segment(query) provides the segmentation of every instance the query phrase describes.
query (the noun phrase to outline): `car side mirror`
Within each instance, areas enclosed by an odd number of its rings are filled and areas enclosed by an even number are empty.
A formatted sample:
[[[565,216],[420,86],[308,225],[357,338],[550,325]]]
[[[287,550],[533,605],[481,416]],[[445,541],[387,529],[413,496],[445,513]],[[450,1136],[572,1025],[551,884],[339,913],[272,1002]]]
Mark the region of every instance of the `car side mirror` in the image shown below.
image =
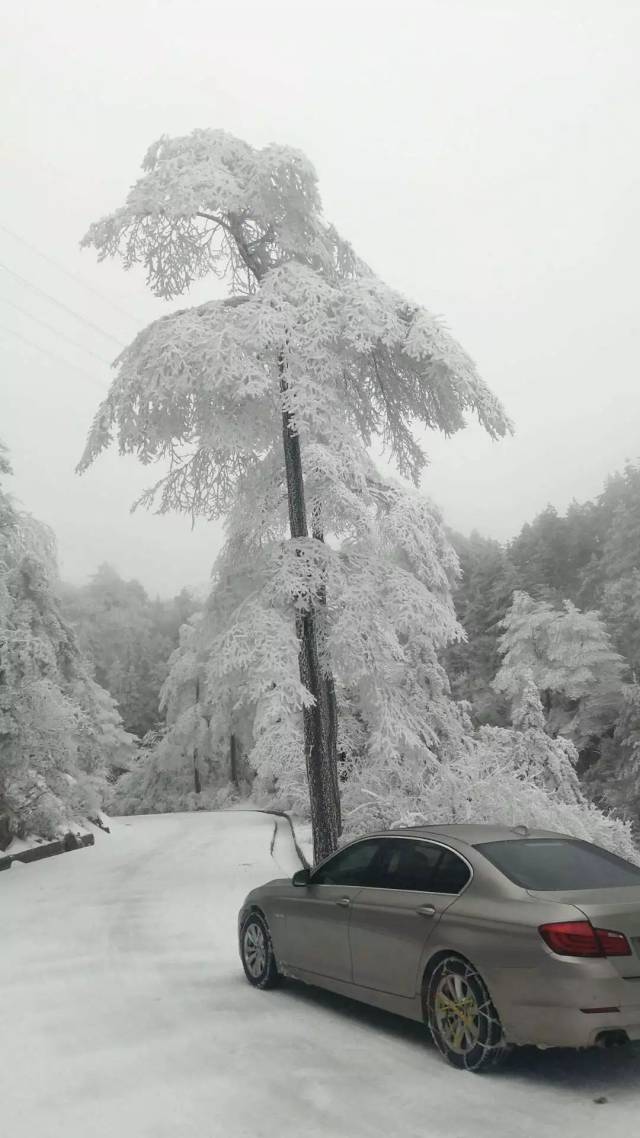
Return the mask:
[[[292,880],[292,885],[298,887],[304,887],[309,885],[311,876],[309,868],[303,868],[294,873]]]

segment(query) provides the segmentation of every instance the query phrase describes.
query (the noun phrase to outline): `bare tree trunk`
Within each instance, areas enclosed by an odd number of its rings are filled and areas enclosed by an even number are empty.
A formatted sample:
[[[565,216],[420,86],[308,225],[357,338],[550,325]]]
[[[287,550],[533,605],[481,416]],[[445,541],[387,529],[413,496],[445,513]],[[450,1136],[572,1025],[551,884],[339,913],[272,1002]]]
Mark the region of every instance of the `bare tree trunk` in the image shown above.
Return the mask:
[[[308,781],[315,864],[336,849],[340,828],[336,748],[330,744],[331,726],[326,693],[319,661],[314,613],[312,609],[298,617],[298,633],[300,644],[299,661],[301,681],[315,700],[314,706],[303,710],[306,767]],[[291,538],[307,538],[308,533],[299,436],[292,431],[289,414],[283,410],[282,423]],[[287,390],[284,359],[280,357],[280,386],[283,393]]]
[[[238,748],[236,736],[233,732],[230,736],[230,780],[237,789],[239,785],[238,772]]]
[[[198,751],[197,747],[194,747],[193,755],[194,771],[194,790],[198,796],[201,792],[201,781],[198,763]],[[200,682],[198,677],[196,680],[195,703],[198,704],[200,699]]]
[[[338,836],[342,835],[342,823],[337,744],[338,734],[338,713],[334,679],[333,674],[329,672],[323,676],[323,692],[326,709],[331,760],[331,771],[333,776],[337,815]]]
[[[338,715],[334,677],[325,660],[325,665],[321,672],[321,691],[322,705],[331,771],[335,782],[335,793],[337,813],[338,837],[342,832],[340,790],[337,755]],[[312,535],[316,540],[324,542],[324,536],[320,521],[319,511],[314,504],[312,512]],[[322,609],[326,609],[327,597],[324,583],[318,594],[318,604]]]

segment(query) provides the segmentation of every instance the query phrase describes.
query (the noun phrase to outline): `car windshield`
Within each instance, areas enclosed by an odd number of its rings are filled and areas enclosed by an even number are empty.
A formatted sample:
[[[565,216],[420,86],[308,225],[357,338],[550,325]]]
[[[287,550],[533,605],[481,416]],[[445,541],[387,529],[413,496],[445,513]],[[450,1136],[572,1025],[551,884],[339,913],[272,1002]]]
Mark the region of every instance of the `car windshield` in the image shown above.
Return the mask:
[[[584,841],[558,838],[554,839],[532,839],[499,841],[479,844],[474,847],[513,882],[527,889],[545,891],[572,891],[633,886],[640,887],[640,868],[611,853]]]

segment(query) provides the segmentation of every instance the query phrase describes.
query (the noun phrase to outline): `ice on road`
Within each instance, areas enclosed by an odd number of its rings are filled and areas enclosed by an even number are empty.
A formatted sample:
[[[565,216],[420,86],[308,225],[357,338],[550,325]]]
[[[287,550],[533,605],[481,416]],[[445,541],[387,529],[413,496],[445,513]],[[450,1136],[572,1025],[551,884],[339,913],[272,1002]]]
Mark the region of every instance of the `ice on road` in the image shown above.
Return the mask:
[[[519,1052],[501,1072],[481,1076],[453,1071],[442,1062],[420,1026],[293,983],[273,992],[256,992],[246,983],[236,951],[236,912],[251,886],[294,871],[299,865],[286,824],[282,821],[271,853],[274,819],[262,814],[234,812],[130,818],[115,821],[111,836],[97,834],[95,847],[0,873],[0,1132],[8,1138],[366,1138],[385,1135],[391,1138],[584,1138],[585,1133],[606,1133],[608,1138],[631,1138],[640,1118],[640,1057],[632,1052]]]

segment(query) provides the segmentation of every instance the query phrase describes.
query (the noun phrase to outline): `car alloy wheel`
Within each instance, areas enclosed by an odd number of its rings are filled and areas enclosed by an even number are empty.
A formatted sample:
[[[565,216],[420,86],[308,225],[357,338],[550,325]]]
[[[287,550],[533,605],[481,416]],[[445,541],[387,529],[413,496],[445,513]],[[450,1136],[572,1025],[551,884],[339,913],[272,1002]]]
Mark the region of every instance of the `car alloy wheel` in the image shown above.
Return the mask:
[[[242,928],[241,935],[241,957],[246,977],[253,986],[263,989],[274,987],[279,981],[280,977],[278,971],[268,926],[263,916],[259,913],[252,913],[247,918]]]
[[[244,953],[248,971],[253,979],[257,979],[263,974],[266,961],[266,944],[263,930],[257,922],[250,922],[245,930],[244,939]]]
[[[439,962],[428,979],[425,995],[425,1016],[436,1046],[447,1060],[456,1067],[478,1072],[494,1066],[508,1053],[501,1024],[482,977],[471,964],[459,957],[448,957]]]
[[[435,997],[435,1017],[439,1033],[448,1048],[464,1056],[478,1044],[480,1035],[479,1010],[475,995],[464,978],[455,973],[444,976]]]

